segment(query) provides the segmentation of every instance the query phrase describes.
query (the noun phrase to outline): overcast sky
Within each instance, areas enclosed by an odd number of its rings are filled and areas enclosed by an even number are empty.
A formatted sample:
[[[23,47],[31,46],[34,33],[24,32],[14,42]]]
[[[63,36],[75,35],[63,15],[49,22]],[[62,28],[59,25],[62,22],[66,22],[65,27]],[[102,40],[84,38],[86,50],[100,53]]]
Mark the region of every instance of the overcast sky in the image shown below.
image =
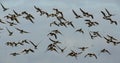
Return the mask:
[[[4,12],[3,12],[1,6],[0,9],[0,19],[7,20],[4,18],[2,18],[6,15],[13,12],[11,11],[14,10],[17,12],[19,12],[26,11],[30,13],[35,17],[34,21],[35,23],[33,24],[30,22],[20,17],[21,18],[17,18],[20,20],[20,24],[14,26],[28,31],[31,33],[20,35],[14,28],[7,25],[0,24],[0,27],[4,28],[7,27],[12,31],[14,31],[14,35],[10,37],[7,32],[6,30],[0,31],[0,63],[118,63],[120,62],[119,57],[120,59],[120,49],[119,51],[120,45],[114,46],[111,44],[107,44],[103,38],[96,38],[93,40],[91,39],[89,35],[89,31],[99,31],[102,36],[106,36],[108,34],[113,36],[119,40],[120,42],[120,28],[119,30],[120,24],[119,18],[120,14],[120,10],[119,5],[120,7],[120,1],[118,0],[63,0],[65,1],[57,0],[18,0],[20,1],[14,0],[8,0],[10,1],[4,0],[2,0],[0,1],[4,6],[9,8],[10,9]],[[63,12],[64,15],[67,20],[72,21],[75,26],[75,29],[69,26],[68,28],[62,27],[55,27],[57,26],[50,27],[49,24],[50,22],[58,20],[55,18],[48,18],[45,16],[40,16],[36,11],[34,8],[34,5],[49,13],[53,13],[54,11],[51,9],[56,8]],[[47,35],[51,30],[55,30],[53,29],[58,29],[64,34],[59,36],[58,40],[62,41],[62,45],[59,46],[63,47],[67,47],[65,53],[59,53],[59,54],[55,52],[46,52],[46,50],[47,46],[51,43]],[[32,48],[32,46],[27,44],[23,46],[13,47],[7,46],[4,44],[8,41],[19,41],[24,39],[26,39],[34,41],[34,43],[38,43],[41,42],[37,50],[35,50],[35,53],[25,54],[19,55],[14,57],[14,56],[9,55],[10,53],[15,52],[19,52],[24,49],[27,48]],[[89,12],[94,15],[95,19],[92,20],[99,22],[100,24],[99,26],[93,27],[90,28],[85,25],[84,19],[88,19],[87,18],[79,19],[75,19],[75,17],[73,13],[72,14],[72,9],[73,9],[78,13],[82,15],[82,14],[79,9],[80,8],[81,8]],[[102,15],[103,16],[100,12],[102,9],[104,12],[106,7],[111,13],[115,15],[111,18],[118,22],[118,24],[117,26],[106,21],[102,19]],[[76,48],[86,46],[90,48],[82,54],[78,56],[78,60],[77,60],[73,57],[66,57],[68,53],[69,53],[71,49],[74,50],[78,52],[80,52],[80,50]],[[88,58],[90,57],[84,58],[84,56],[90,52],[96,53],[96,54],[98,57],[98,59],[92,58]],[[105,54],[97,55],[99,54],[101,49],[102,49],[104,48],[108,49],[111,53],[111,55]],[[85,34],[83,34],[75,32],[76,29],[78,29],[81,28],[85,31]]]

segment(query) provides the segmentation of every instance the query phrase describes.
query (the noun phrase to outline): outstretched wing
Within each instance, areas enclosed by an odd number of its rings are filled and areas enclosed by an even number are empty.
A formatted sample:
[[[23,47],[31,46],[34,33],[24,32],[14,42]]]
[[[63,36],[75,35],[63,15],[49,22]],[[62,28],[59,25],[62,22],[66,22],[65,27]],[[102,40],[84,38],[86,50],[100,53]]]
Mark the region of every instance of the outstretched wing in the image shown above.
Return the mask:
[[[110,12],[105,8],[105,9],[109,16],[111,16]]]
[[[31,40],[30,43],[34,46],[36,46]]]
[[[106,51],[110,56],[111,54],[107,49]]]
[[[93,55],[97,60],[97,57],[94,53]]]
[[[92,19],[94,19],[93,15],[92,14],[90,15]]]
[[[88,22],[92,20],[88,19],[85,19],[85,21],[89,21]]]
[[[80,8],[80,11],[84,14],[86,13]]]
[[[21,29],[15,27],[16,30],[21,31]]]
[[[104,12],[102,10],[101,13],[104,15],[102,16],[106,16]]]
[[[71,21],[70,24],[74,29],[75,27]]]
[[[55,42],[55,41],[50,38],[49,39],[50,41]]]
[[[72,11],[76,17],[77,16],[78,16],[76,12],[73,10]]]
[[[28,33],[30,32],[24,31],[22,32],[27,33]]]

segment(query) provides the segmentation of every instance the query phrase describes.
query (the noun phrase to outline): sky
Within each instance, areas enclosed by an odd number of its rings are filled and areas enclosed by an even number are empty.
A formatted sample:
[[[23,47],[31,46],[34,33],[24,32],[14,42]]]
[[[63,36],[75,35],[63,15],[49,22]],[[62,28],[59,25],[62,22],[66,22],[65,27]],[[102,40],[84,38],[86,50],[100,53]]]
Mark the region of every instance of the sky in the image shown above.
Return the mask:
[[[4,28],[7,27],[12,31],[14,31],[14,32],[13,36],[8,36],[8,34],[6,30],[1,30],[0,33],[0,63],[118,63],[120,62],[119,57],[120,59],[120,49],[119,51],[120,45],[114,46],[111,44],[107,44],[103,38],[95,38],[94,40],[90,39],[89,32],[90,31],[99,31],[102,36],[106,36],[108,34],[113,36],[119,40],[120,42],[120,28],[119,30],[120,24],[119,18],[120,14],[120,7],[119,9],[120,3],[119,5],[120,1],[118,0],[63,0],[65,1],[59,0],[18,0],[20,1],[14,0],[8,0],[10,1],[4,0],[0,0],[0,2],[6,7],[10,9],[4,12],[3,12],[1,6],[0,9],[0,19],[7,20],[3,17],[8,14],[13,12],[11,11],[14,10],[17,12],[19,12],[26,11],[30,13],[35,17],[34,21],[35,23],[33,24],[30,22],[22,18],[23,17],[17,18],[20,20],[20,24],[14,26],[28,31],[31,33],[25,34],[21,34],[12,27],[11,27],[8,25],[0,24],[0,27]],[[44,15],[42,16],[39,15],[34,8],[34,5],[49,13],[53,13],[54,11],[51,9],[56,8],[63,12],[64,15],[67,20],[72,21],[75,26],[75,28],[73,28],[69,26],[68,28],[62,27],[53,26],[51,27],[48,25],[53,21],[57,21],[57,19],[55,18],[48,18],[45,16]],[[51,30],[55,30],[53,29],[59,29],[63,34],[64,35],[59,35],[58,40],[62,41],[62,45],[59,46],[63,47],[67,47],[67,49],[65,51],[65,53],[58,53],[51,51],[46,52],[47,46],[51,43],[47,35]],[[33,48],[32,46],[27,44],[23,46],[14,47],[6,46],[5,43],[9,41],[20,41],[24,39],[26,39],[34,41],[34,43],[38,43],[41,42],[36,51],[35,49],[35,53],[24,54],[16,56],[11,56],[10,53],[15,52],[19,52],[24,49],[27,48]],[[98,22],[100,23],[99,26],[91,27],[90,28],[85,25],[84,19],[89,19],[87,18],[79,19],[75,19],[75,17],[73,13],[72,14],[72,9],[73,9],[78,13],[82,15],[82,14],[79,9],[80,8],[81,8],[88,12],[89,12],[94,15],[95,18],[93,20]],[[102,19],[102,15],[103,16],[100,12],[101,10],[104,11],[106,7],[114,16],[111,18],[118,22],[118,24],[117,26],[106,21]],[[77,60],[73,57],[67,56],[67,54],[73,50],[79,52],[81,51],[77,48],[84,46],[85,46],[90,47],[85,52],[80,55],[79,55]],[[84,58],[85,55],[90,52],[96,53],[96,54],[98,57],[98,59],[88,57]],[[111,54],[112,55],[105,54],[97,55],[99,54],[101,49],[102,49],[105,48],[109,50]],[[78,29],[81,28],[85,31],[85,34],[83,34],[75,32],[76,29]]]

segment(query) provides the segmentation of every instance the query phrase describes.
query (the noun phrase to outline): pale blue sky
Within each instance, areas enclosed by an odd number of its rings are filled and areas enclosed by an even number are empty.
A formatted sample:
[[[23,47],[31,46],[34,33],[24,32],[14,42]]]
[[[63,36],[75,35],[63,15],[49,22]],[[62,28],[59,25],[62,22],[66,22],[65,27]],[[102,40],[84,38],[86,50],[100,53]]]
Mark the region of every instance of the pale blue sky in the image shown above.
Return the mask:
[[[106,44],[104,39],[102,38],[97,38],[93,40],[91,40],[89,35],[88,32],[89,31],[93,31],[95,30],[100,32],[101,34],[101,35],[105,36],[108,34],[112,35],[120,40],[120,28],[119,30],[120,24],[119,18],[120,14],[120,10],[119,5],[120,7],[120,1],[118,0],[63,0],[65,1],[57,0],[18,0],[20,1],[14,0],[8,0],[10,1],[5,0],[1,0],[1,3],[5,6],[11,9],[7,10],[9,11],[4,12],[1,10],[0,10],[1,14],[0,13],[0,18],[2,18],[9,13],[11,13],[13,9],[18,12],[26,11],[34,15],[35,17],[35,24],[30,23],[32,22],[27,22],[27,20],[20,18],[19,19],[21,23],[22,24],[17,25],[16,27],[17,27],[30,31],[30,34],[26,34],[22,35],[17,32],[13,27],[9,27],[8,25],[0,25],[2,27],[7,27],[11,30],[15,32],[15,33],[16,34],[11,37],[9,37],[7,32],[5,31],[7,30],[1,31],[0,36],[0,63],[118,63],[120,62],[119,57],[120,59],[120,49],[119,51],[120,45],[114,46],[111,44]],[[71,27],[67,28],[63,27],[49,27],[49,23],[58,19],[52,18],[46,18],[46,16],[39,16],[39,15],[34,8],[34,5],[50,13],[55,12],[51,9],[56,8],[57,8],[64,13],[65,18],[66,18],[71,21],[75,24],[76,28],[74,29]],[[59,40],[63,41],[62,46],[67,46],[67,51],[64,51],[66,52],[62,54],[60,53],[58,54],[54,52],[47,52],[45,53],[47,46],[47,45],[51,43],[46,35],[53,29],[57,29],[61,30],[64,35],[59,35]],[[37,43],[42,40],[42,41],[39,47],[38,46],[38,50],[35,50],[35,53],[31,53],[27,55],[21,55],[14,57],[10,55],[9,54],[13,52],[19,52],[25,48],[32,48],[32,46],[30,45],[16,47],[12,47],[14,48],[5,45],[6,42],[9,41],[19,41],[23,39],[28,39],[33,41],[36,43]],[[81,14],[82,14],[79,10],[79,8],[81,8],[91,13],[95,16],[95,19],[94,20],[99,22],[100,24],[99,26],[88,28],[84,23],[84,19],[75,19],[73,13],[72,14],[72,9]],[[100,12],[102,9],[103,11],[105,7],[106,8],[112,13],[116,15],[112,17],[112,18],[118,22],[118,25],[112,25],[108,22],[102,19],[102,15]],[[71,48],[72,49],[79,51],[77,48],[77,47],[81,47],[79,46],[86,46],[91,47],[81,55],[77,58],[79,59],[77,60],[74,58],[70,57],[66,57],[67,53],[69,53]],[[92,58],[84,58],[84,55],[88,53],[89,52],[93,52],[97,54],[99,53],[102,48],[106,48],[106,49],[110,50],[110,51],[112,55],[104,54],[103,54],[97,57],[99,58],[98,59]],[[84,29],[86,34],[83,35],[79,33],[75,33],[74,31],[79,28],[83,28]],[[3,9],[1,7],[0,8],[1,9]]]

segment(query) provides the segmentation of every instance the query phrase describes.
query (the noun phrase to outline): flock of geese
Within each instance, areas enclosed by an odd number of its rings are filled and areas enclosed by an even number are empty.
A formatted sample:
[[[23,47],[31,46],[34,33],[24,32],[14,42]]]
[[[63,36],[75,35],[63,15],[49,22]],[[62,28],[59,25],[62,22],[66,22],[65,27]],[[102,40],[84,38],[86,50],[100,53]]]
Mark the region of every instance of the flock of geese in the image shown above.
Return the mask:
[[[53,11],[55,11],[55,13],[49,13],[36,6],[34,6],[34,8],[39,15],[41,16],[45,15],[48,18],[53,17],[57,19],[57,21],[53,21],[50,23],[50,27],[56,26],[59,27],[63,27],[68,28],[70,26],[73,28],[75,28],[75,24],[74,26],[73,21],[70,21],[65,18],[63,12],[56,8],[53,8]],[[5,24],[9,24],[9,26],[13,26],[16,30],[17,31],[21,34],[29,33],[30,32],[23,29],[15,27],[15,25],[19,24],[21,22],[18,19],[20,16],[24,18],[22,19],[25,19],[34,24],[35,23],[34,21],[35,17],[31,14],[26,11],[23,11],[19,13],[14,10],[13,9],[13,14],[9,14],[5,16],[4,15],[4,19],[7,19],[7,21],[5,21],[2,19],[0,19],[0,23]],[[47,51],[53,51],[59,53],[64,53],[67,48],[68,47],[61,47],[59,46],[63,43],[62,42],[58,40],[58,35],[63,35],[63,34],[60,30],[56,29],[52,30],[50,31],[52,32],[50,32],[46,35],[51,43],[47,47]],[[32,47],[34,48],[24,49],[20,52],[19,53],[15,52],[14,53],[10,53],[10,55],[16,56],[22,54],[29,54],[29,52],[30,52],[34,53],[35,51],[36,49],[37,51],[39,44],[40,46],[40,42],[37,44],[34,43],[34,41],[25,39],[26,40],[17,41],[19,42],[9,41],[5,43],[7,44],[5,45],[14,47],[21,46],[27,44],[34,46]],[[99,25],[99,22],[95,21],[92,20],[95,18],[91,13],[89,13],[86,11],[80,8],[79,10],[80,10],[82,14],[78,14],[75,10],[72,9],[73,14],[75,19],[81,19],[85,17],[88,18],[83,21],[85,21],[85,25],[88,27],[93,27]],[[89,31],[89,36],[90,34],[91,39],[93,39],[97,37],[102,38],[107,42],[105,43],[112,44],[115,46],[119,44],[120,44],[120,41],[118,39],[111,35],[102,36],[99,32],[100,31]],[[117,21],[113,20],[111,17],[115,15],[111,14],[105,7],[105,10],[103,11],[101,11],[101,13],[103,16],[102,18],[107,21],[108,21],[109,24],[118,25]],[[78,55],[80,55],[90,47],[83,46],[85,47],[79,47],[78,49],[82,51],[78,52],[77,52],[73,50],[72,50],[65,56],[75,57],[77,60]],[[88,52],[84,57],[86,58],[87,57],[95,57],[96,59],[98,58],[96,54],[97,53],[92,53]],[[4,28],[0,28],[0,30],[2,30],[6,29],[9,34],[7,35],[10,36],[11,36],[15,33],[11,30],[8,30],[10,29],[6,27]],[[104,48],[100,50],[100,53],[109,53],[107,54],[111,55],[110,51]],[[81,28],[77,29],[74,31],[77,32],[84,34],[85,33],[83,29]],[[3,12],[5,12],[10,9],[6,7],[2,4],[1,5],[2,9],[3,7]]]

